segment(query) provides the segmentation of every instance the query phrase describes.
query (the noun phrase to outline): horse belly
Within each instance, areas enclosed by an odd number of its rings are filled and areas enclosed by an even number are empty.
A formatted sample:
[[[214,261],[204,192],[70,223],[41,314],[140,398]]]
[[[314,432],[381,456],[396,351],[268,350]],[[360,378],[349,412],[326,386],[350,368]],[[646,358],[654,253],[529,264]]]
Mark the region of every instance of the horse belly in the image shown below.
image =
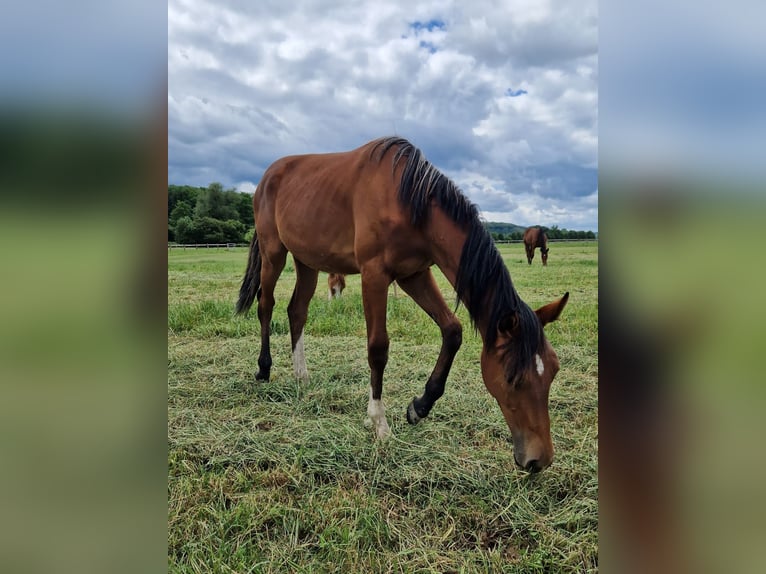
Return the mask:
[[[306,237],[282,238],[284,245],[293,255],[297,259],[309,267],[321,271],[331,273],[352,274],[359,273],[352,242],[350,247],[344,247],[342,242],[327,241],[327,238],[315,237]]]
[[[351,214],[343,197],[338,194],[329,193],[323,186],[307,187],[293,183],[289,188],[283,188],[276,209],[276,220],[280,240],[296,259],[314,269],[330,273],[354,274],[359,273],[354,254],[354,231]]]

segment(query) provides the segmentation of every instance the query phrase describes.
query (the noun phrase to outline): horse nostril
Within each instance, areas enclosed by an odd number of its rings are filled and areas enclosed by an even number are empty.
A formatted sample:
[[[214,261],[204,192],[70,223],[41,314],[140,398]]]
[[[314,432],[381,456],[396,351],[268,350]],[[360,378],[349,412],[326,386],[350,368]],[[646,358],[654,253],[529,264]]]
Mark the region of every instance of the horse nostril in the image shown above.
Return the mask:
[[[542,470],[542,468],[539,464],[538,460],[529,460],[525,468],[528,472],[535,473],[536,473]]]

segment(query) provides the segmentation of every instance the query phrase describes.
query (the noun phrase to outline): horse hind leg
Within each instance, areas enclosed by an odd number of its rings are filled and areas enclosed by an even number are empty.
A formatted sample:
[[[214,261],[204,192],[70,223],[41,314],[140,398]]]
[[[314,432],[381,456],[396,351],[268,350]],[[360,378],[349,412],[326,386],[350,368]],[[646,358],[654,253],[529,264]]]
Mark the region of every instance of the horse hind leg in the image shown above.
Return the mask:
[[[436,364],[425,386],[424,394],[420,397],[414,397],[407,409],[407,421],[411,424],[416,424],[422,419],[428,416],[436,401],[443,395],[447,378],[450,371],[454,358],[462,343],[462,326],[457,318],[447,305],[443,298],[430,270],[428,269],[415,275],[398,281],[403,290],[410,295],[417,304],[435,321],[440,328],[442,336],[442,344]]]
[[[328,278],[328,301],[332,301],[334,294],[334,275],[329,273]]]
[[[308,381],[308,373],[305,360],[304,335],[304,327],[307,319],[309,303],[316,289],[318,278],[318,272],[312,269],[295,259],[296,277],[296,284],[287,310],[289,319],[293,358],[294,375],[300,380]]]
[[[261,256],[262,260],[261,273],[261,290],[258,300],[258,317],[261,328],[261,348],[258,361],[259,369],[254,379],[265,381],[269,381],[272,362],[270,347],[270,327],[274,304],[274,290],[278,279],[284,267],[287,252],[280,242],[279,247],[268,251],[261,239]]]

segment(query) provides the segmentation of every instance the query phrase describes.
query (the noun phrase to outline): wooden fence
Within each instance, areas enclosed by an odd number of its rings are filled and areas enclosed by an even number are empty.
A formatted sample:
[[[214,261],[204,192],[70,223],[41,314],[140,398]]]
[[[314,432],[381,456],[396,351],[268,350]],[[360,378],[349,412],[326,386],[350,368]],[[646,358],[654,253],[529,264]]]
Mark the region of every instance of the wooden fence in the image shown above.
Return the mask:
[[[184,244],[168,243],[168,250],[177,249],[194,249],[207,248],[230,249],[242,247],[248,247],[249,243],[219,243],[197,244]],[[591,238],[589,239],[548,239],[548,243],[561,242],[573,242],[598,241],[598,238]],[[517,240],[498,240],[494,242],[497,244],[506,244],[523,243],[523,240]]]
[[[215,248],[219,248],[232,249],[238,247],[248,247],[249,243],[220,243],[198,244],[184,244],[168,243],[168,250],[177,249],[182,249]]]

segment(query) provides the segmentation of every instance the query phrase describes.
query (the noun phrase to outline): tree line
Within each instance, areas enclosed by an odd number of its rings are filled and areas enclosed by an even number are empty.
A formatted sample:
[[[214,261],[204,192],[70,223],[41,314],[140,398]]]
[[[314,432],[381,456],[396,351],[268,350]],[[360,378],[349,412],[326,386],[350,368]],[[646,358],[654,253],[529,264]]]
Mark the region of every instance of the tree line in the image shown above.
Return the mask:
[[[186,244],[201,243],[240,243],[248,241],[254,227],[252,204],[252,194],[239,192],[234,189],[225,190],[220,183],[215,182],[206,187],[168,185],[168,241]]]
[[[596,235],[593,231],[569,230],[554,225],[550,227],[541,226],[549,239],[596,239]],[[522,240],[524,231],[515,231],[510,233],[494,232],[490,232],[494,241]]]
[[[206,187],[168,185],[168,241],[185,244],[204,243],[239,243],[248,242],[252,236],[254,225],[252,206],[252,194],[239,192],[234,189],[225,190],[220,183],[215,182]],[[485,222],[494,241],[521,240],[525,228],[510,224]],[[554,225],[550,227],[542,227],[549,239],[596,239],[594,231],[583,231],[569,230]],[[514,229],[506,234],[498,229]]]

